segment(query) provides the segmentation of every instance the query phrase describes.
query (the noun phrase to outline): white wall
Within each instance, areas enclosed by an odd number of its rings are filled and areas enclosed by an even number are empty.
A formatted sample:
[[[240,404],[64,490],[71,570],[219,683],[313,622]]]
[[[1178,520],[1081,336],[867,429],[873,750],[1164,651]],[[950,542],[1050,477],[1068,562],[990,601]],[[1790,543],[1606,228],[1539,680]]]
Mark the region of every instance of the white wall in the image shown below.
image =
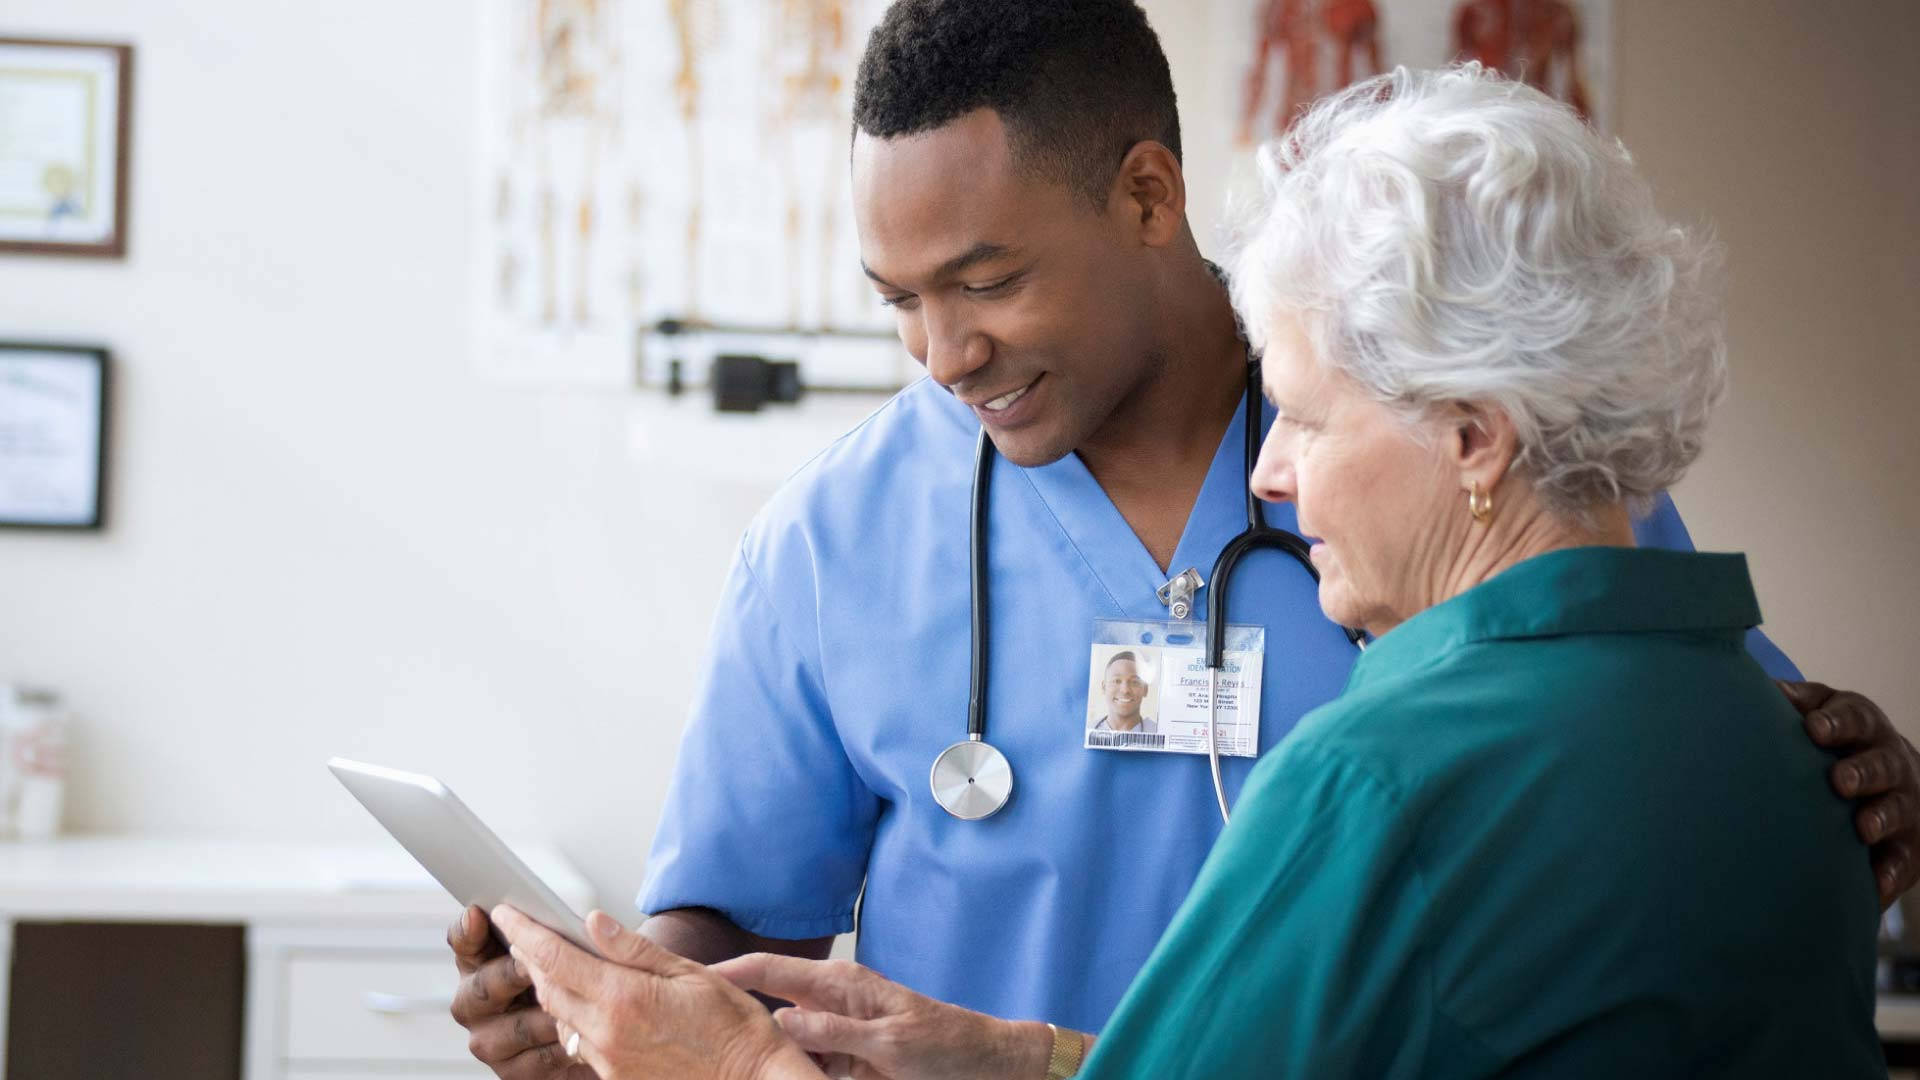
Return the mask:
[[[138,46],[131,255],[124,263],[0,257],[0,336],[106,342],[118,362],[109,530],[98,537],[0,533],[0,677],[60,687],[80,717],[69,815],[76,827],[379,839],[320,765],[335,752],[439,771],[506,831],[554,835],[614,902],[634,892],[720,578],[742,526],[773,484],[744,470],[696,473],[632,453],[634,401],[626,396],[495,387],[473,376],[465,335],[474,14],[467,0],[327,5],[10,0],[5,31],[132,41]],[[735,431],[742,458],[755,454],[751,427]]]
[[[1628,0],[1619,15],[1620,131],[1671,213],[1712,224],[1729,251],[1731,392],[1710,433],[1704,457],[1674,496],[1702,547],[1748,551],[1768,629],[1812,678],[1867,692],[1912,736],[1920,738],[1920,669],[1913,645],[1920,604],[1920,424],[1920,165],[1920,5],[1907,0],[1856,0],[1832,4],[1785,0]]]
[[[111,527],[102,536],[0,533],[0,677],[61,687],[79,714],[73,823],[85,827],[380,840],[320,767],[331,753],[433,769],[506,831],[554,836],[616,904],[635,890],[690,692],[708,617],[739,529],[774,484],[766,455],[791,453],[844,415],[774,433],[753,422],[707,434],[697,453],[663,434],[630,395],[493,386],[474,377],[466,337],[474,7],[466,0],[324,6],[249,1],[8,0],[0,32],[131,40],[138,46],[131,257],[121,264],[0,256],[0,336],[105,342],[119,360]],[[1907,538],[1920,460],[1907,416],[1914,384],[1912,83],[1895,74],[1899,40],[1911,41],[1912,15],[1887,15],[1908,38],[1847,30],[1834,43],[1801,49],[1814,6],[1622,0],[1621,126],[1673,204],[1716,218],[1734,250],[1739,390],[1700,474],[1679,494],[1701,537],[1752,551],[1776,633],[1811,670],[1877,693],[1907,721],[1920,716],[1920,667],[1901,648],[1917,602]],[[1208,4],[1153,0],[1190,128],[1232,114],[1241,60],[1209,46]],[[1225,168],[1202,153],[1189,162],[1197,176]]]

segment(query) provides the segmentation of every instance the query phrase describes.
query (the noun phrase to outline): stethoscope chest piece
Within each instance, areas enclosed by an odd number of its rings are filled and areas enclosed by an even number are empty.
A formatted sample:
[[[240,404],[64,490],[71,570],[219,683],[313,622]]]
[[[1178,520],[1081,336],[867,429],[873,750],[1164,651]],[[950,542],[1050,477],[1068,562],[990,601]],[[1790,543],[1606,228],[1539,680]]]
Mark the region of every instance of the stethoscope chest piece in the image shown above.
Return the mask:
[[[932,794],[941,807],[957,818],[970,821],[983,819],[1001,810],[1010,797],[1013,781],[1010,764],[1002,753],[984,741],[969,739],[950,746],[936,758],[931,771]]]

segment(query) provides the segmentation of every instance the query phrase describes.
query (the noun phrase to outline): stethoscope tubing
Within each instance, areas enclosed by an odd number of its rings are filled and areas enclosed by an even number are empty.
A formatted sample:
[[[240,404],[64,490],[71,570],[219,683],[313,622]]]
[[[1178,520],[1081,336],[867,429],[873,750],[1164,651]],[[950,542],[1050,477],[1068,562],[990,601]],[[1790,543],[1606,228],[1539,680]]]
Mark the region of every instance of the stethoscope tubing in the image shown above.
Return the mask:
[[[985,733],[988,676],[989,591],[988,538],[991,477],[995,452],[984,425],[979,434],[971,498],[970,533],[970,685],[968,705],[968,738],[973,741],[983,741]]]
[[[997,813],[1011,793],[1011,766],[998,750],[985,743],[989,668],[989,582],[988,537],[991,476],[996,453],[984,426],[977,440],[969,529],[970,635],[970,684],[968,700],[967,743],[976,744],[971,754],[957,753],[966,743],[955,744],[937,758],[931,781],[936,801],[951,814],[964,820],[976,820]],[[1267,526],[1260,501],[1251,489],[1251,475],[1257,460],[1260,441],[1259,362],[1249,358],[1244,406],[1244,452],[1248,527],[1224,546],[1213,567],[1206,620],[1209,709],[1208,751],[1210,772],[1223,822],[1230,821],[1230,809],[1224,792],[1218,743],[1218,675],[1224,664],[1229,584],[1241,559],[1250,551],[1261,548],[1285,551],[1318,583],[1320,575],[1312,563],[1308,542],[1293,532]],[[959,759],[988,762],[1003,775],[1006,791],[998,794],[998,803],[981,813],[978,806],[963,807],[945,797],[939,779],[942,760],[952,755]],[[1342,628],[1351,643],[1364,650],[1366,640],[1361,630]]]

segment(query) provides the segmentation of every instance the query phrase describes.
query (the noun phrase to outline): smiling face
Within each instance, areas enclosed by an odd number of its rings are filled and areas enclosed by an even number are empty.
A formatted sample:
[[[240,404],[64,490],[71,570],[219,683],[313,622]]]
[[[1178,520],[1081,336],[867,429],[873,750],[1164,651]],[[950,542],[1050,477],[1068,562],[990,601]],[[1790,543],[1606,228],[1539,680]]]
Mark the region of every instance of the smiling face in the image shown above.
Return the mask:
[[[1137,244],[1128,244],[1126,199],[1099,213],[1066,184],[1039,179],[1016,165],[1001,117],[981,108],[928,132],[883,139],[857,132],[853,148],[853,193],[863,267],[894,314],[902,342],[933,379],[974,410],[1002,455],[1022,467],[1046,464],[1074,451],[1104,426],[1124,400],[1151,379],[1156,363],[1145,347],[1152,281]]]
[[[1138,666],[1134,659],[1121,657],[1111,661],[1106,670],[1102,686],[1109,719],[1123,725],[1139,718],[1142,704],[1148,691],[1148,684],[1139,677]]]
[[[1296,318],[1285,315],[1275,319],[1262,364],[1263,389],[1279,413],[1263,444],[1251,485],[1262,500],[1295,502],[1301,534],[1317,539],[1310,557],[1322,576],[1318,596],[1324,612],[1336,622],[1381,634],[1441,598],[1435,590],[1463,533],[1459,478],[1449,470],[1440,447],[1346,377],[1322,365],[1313,354],[1310,341]]]

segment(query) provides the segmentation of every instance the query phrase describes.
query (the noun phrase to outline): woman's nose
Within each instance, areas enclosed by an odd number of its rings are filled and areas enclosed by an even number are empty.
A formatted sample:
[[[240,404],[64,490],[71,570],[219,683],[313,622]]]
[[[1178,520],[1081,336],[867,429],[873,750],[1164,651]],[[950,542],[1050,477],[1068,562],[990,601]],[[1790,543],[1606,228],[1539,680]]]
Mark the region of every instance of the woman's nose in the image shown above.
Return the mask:
[[[1282,435],[1276,428],[1270,430],[1261,447],[1250,481],[1251,490],[1260,499],[1270,502],[1279,502],[1293,499],[1295,495],[1295,475],[1293,462]]]

